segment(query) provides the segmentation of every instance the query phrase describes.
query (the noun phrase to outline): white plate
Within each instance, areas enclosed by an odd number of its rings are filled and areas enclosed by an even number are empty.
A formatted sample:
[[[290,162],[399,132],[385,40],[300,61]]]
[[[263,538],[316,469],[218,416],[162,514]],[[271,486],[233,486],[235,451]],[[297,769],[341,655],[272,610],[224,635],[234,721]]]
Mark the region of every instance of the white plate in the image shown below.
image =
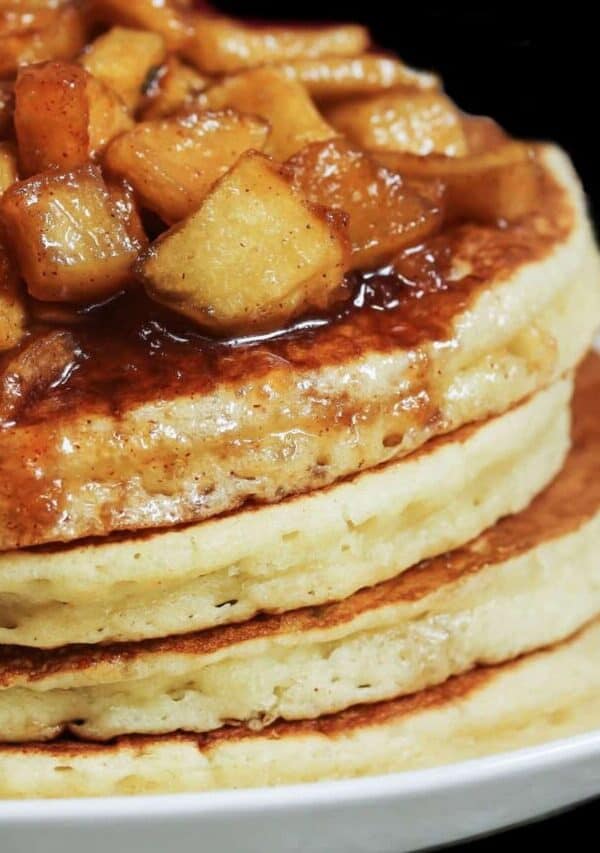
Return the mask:
[[[362,779],[265,789],[154,797],[48,801],[0,801],[0,852],[5,853],[156,853],[305,853],[401,853],[468,838],[535,818],[600,794],[600,731],[532,748],[439,768]]]

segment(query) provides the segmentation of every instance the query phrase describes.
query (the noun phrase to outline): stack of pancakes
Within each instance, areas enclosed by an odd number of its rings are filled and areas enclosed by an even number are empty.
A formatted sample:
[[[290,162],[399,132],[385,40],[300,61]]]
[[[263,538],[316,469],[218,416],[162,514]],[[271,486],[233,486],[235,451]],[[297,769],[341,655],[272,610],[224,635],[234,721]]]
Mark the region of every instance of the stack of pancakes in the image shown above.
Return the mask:
[[[549,145],[538,150],[545,173],[541,207],[513,226],[450,225],[437,241],[449,251],[444,283],[378,312],[372,304],[336,323],[243,347],[189,352],[173,383],[168,359],[152,372],[117,380],[108,354],[101,378],[90,364],[53,392],[30,401],[26,414],[0,436],[0,796],[53,796],[175,791],[283,783],[423,767],[532,743],[600,726],[600,358],[587,354],[600,319],[599,261],[581,190],[565,155]],[[106,340],[122,356],[125,343]]]

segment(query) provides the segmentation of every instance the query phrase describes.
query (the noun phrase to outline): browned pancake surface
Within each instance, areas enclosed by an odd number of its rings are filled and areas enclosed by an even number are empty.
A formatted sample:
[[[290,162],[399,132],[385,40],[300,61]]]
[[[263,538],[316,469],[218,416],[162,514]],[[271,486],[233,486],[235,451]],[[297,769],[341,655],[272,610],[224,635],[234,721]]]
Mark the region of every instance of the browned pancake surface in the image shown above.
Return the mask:
[[[228,726],[203,734],[180,732],[164,735],[133,735],[116,738],[109,742],[79,741],[69,736],[47,743],[2,744],[2,753],[38,754],[50,757],[65,758],[96,754],[108,758],[128,749],[141,750],[160,744],[185,743],[196,745],[200,752],[208,753],[224,743],[256,739],[272,739],[297,738],[321,735],[328,738],[345,737],[358,730],[381,726],[396,720],[452,705],[484,689],[496,679],[516,668],[531,655],[526,655],[507,662],[490,666],[480,666],[466,673],[452,677],[440,685],[403,697],[370,704],[356,705],[344,711],[307,720],[295,721],[276,721],[257,732],[246,726]],[[558,643],[534,654],[538,656],[547,655],[573,641],[573,637],[563,643]],[[576,636],[585,632],[585,627]]]
[[[562,537],[577,529],[600,511],[600,356],[591,353],[578,371],[574,401],[573,446],[563,470],[550,486],[523,512],[505,518],[466,546],[421,563],[394,579],[363,590],[338,603],[306,608],[278,615],[258,616],[242,624],[225,626],[171,638],[105,645],[76,645],[51,651],[6,646],[0,647],[0,685],[7,687],[24,677],[31,682],[44,678],[54,673],[86,669],[105,664],[130,661],[142,654],[176,654],[205,655],[231,645],[280,634],[301,634],[346,623],[362,613],[402,601],[415,601],[461,578],[523,554],[546,541]]]

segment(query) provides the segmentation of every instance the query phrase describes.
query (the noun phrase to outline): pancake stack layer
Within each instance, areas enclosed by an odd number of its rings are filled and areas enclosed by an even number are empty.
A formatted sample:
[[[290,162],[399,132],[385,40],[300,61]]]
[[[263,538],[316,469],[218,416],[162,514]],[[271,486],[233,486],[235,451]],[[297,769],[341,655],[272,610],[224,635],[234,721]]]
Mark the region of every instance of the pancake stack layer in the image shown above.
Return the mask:
[[[439,234],[411,250],[421,266],[410,286],[423,289],[378,308],[362,304],[333,321],[239,344],[186,344],[131,382],[118,377],[117,356],[135,358],[113,329],[79,333],[85,358],[72,375],[31,397],[17,418],[5,417],[0,432],[0,797],[61,797],[208,790],[383,773],[447,763],[600,727],[600,357],[589,352],[600,318],[600,262],[579,184],[566,156],[552,145],[535,147],[540,183],[535,208],[512,221],[449,220]],[[430,88],[436,80],[412,71],[411,86]],[[301,74],[302,62],[290,62],[286,75]]]

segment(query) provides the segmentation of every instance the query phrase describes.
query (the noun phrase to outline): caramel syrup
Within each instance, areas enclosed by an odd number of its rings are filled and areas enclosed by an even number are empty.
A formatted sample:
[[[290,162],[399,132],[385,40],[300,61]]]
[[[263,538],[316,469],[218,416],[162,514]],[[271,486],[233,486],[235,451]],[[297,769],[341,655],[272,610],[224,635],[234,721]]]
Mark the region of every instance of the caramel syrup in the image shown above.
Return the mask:
[[[37,422],[54,415],[83,410],[108,412],[116,415],[138,403],[156,398],[167,399],[190,393],[208,393],[220,383],[239,383],[245,376],[257,378],[282,362],[297,370],[311,370],[378,352],[414,348],[427,341],[448,342],[452,336],[452,320],[466,308],[478,290],[513,273],[518,266],[543,257],[571,226],[571,213],[558,186],[546,176],[540,197],[540,210],[511,225],[488,226],[469,224],[455,226],[419,245],[406,250],[386,269],[349,274],[345,286],[347,298],[330,313],[303,317],[287,328],[267,335],[219,340],[207,337],[191,322],[152,302],[138,286],[103,305],[80,309],[66,328],[74,338],[74,360],[46,387],[25,391],[14,410],[0,422],[4,428]],[[58,326],[39,323],[32,327],[31,336],[43,335]],[[0,358],[0,374],[5,373],[13,352]]]

